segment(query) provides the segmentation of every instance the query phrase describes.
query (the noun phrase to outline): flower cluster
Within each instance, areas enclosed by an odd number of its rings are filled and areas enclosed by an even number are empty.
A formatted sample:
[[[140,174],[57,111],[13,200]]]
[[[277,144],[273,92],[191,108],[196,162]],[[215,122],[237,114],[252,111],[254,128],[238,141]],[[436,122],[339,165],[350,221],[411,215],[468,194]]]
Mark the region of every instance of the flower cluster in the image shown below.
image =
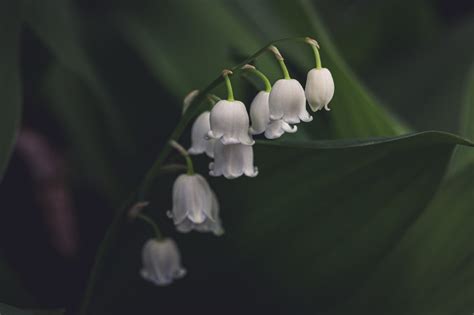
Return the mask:
[[[296,125],[302,122],[309,122],[313,120],[306,107],[307,101],[313,113],[322,109],[329,111],[328,105],[334,94],[334,82],[329,70],[321,66],[318,42],[307,37],[304,41],[312,47],[317,65],[308,72],[305,88],[296,80],[291,78],[282,56],[275,46],[270,46],[269,50],[274,54],[282,70],[283,78],[278,80],[272,85],[266,76],[254,66],[248,64],[236,70],[255,75],[263,81],[265,88],[259,91],[252,101],[248,112],[244,103],[235,99],[230,78],[233,72],[229,70],[223,70],[222,76],[227,88],[227,99],[223,100],[214,95],[207,95],[213,107],[201,113],[195,120],[191,130],[191,146],[187,151],[174,140],[169,143],[187,160],[187,173],[179,175],[175,181],[172,190],[172,209],[166,213],[172,218],[177,230],[184,233],[194,230],[201,232],[210,232],[221,236],[223,229],[219,214],[219,204],[216,195],[205,178],[195,172],[190,155],[205,154],[214,160],[209,164],[209,175],[214,176],[223,176],[229,180],[243,176],[254,177],[258,175],[258,169],[254,164],[254,136],[262,134],[268,139],[277,139],[285,133],[295,133],[298,129]],[[143,249],[143,268],[141,273],[144,278],[158,285],[165,285],[184,275],[186,271],[181,267],[180,256],[176,245],[171,239],[162,239],[158,229],[151,219],[142,214],[134,215],[141,218],[153,226],[157,235],[156,239],[148,240]],[[196,90],[188,94],[184,101],[183,114],[201,94]]]

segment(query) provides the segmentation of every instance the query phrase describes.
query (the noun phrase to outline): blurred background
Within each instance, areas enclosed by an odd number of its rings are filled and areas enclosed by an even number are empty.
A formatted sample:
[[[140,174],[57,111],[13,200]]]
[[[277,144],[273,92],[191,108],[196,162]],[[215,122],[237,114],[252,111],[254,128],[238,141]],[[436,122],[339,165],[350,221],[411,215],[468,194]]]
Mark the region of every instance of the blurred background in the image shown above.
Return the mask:
[[[0,267],[9,278],[0,280],[12,286],[0,286],[1,302],[22,306],[63,307],[77,311],[98,246],[116,210],[137,184],[152,162],[180,116],[181,99],[191,88],[203,88],[225,67],[232,66],[271,40],[296,35],[312,35],[320,41],[324,61],[325,47],[334,50],[375,99],[397,118],[414,130],[441,130],[457,132],[460,109],[464,94],[466,78],[473,61],[474,37],[474,2],[469,0],[395,0],[309,1],[316,11],[312,18],[301,18],[305,8],[290,1],[249,1],[68,0],[29,1],[24,13],[27,21],[21,28],[20,54],[23,104],[21,127],[9,166],[0,185]],[[261,66],[274,79],[278,70],[270,58],[264,57]],[[317,22],[317,29],[324,29],[324,38],[310,30],[305,34],[306,23]],[[304,76],[288,57],[289,66],[298,78]],[[236,85],[248,99],[245,82]],[[305,61],[308,66],[312,61],[308,50]],[[337,137],[321,132],[320,138]],[[12,289],[13,283],[21,283],[22,288]],[[295,48],[282,47],[282,53]]]

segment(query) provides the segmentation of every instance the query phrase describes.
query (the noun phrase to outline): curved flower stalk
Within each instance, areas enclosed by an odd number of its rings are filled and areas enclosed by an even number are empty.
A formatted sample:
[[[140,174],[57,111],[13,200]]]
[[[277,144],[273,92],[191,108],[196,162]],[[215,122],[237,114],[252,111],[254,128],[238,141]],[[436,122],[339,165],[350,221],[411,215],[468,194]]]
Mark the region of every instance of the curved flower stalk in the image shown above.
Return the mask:
[[[305,94],[311,109],[315,112],[325,108],[326,112],[330,110],[328,106],[333,97],[335,88],[333,78],[331,72],[326,68],[322,68],[319,50],[319,44],[313,39],[307,37],[306,42],[312,47],[315,57],[316,63],[316,67],[310,70],[307,75],[305,90]]]
[[[228,179],[233,179],[245,175],[249,177],[254,177],[258,175],[258,168],[254,166],[254,160],[253,147],[248,145],[239,144],[225,145],[219,142],[215,145],[215,160],[209,164],[210,172],[208,173],[212,176],[223,176]]]
[[[183,101],[182,113],[184,114],[194,100],[199,94],[199,90],[195,89],[197,90],[193,90],[186,95]]]
[[[306,99],[304,90],[300,83],[296,80],[291,78],[285,64],[282,56],[275,46],[271,46],[270,49],[274,54],[280,65],[285,79],[281,79],[275,82],[270,93],[269,99],[270,119],[273,120],[277,120],[281,119],[287,123],[292,124],[296,124],[302,122],[310,122],[313,118],[306,109]]]
[[[202,232],[212,232],[217,235],[221,235],[223,232],[219,215],[219,205],[215,194],[210,187],[205,178],[198,174],[182,174],[176,180],[173,186],[173,207],[170,213],[168,211],[168,216],[173,219],[175,225],[178,231],[185,233],[195,230]]]
[[[189,153],[195,155],[205,153],[208,157],[213,158],[214,156],[214,145],[217,140],[213,139],[209,139],[207,136],[210,130],[210,111],[205,111],[198,116],[193,125],[191,131],[191,146],[188,150]]]
[[[229,76],[232,72],[224,69],[223,74],[228,91],[228,99],[218,101],[211,110],[210,117],[210,131],[207,133],[209,138],[217,139],[224,144],[240,144],[253,145],[255,141],[251,137],[249,133],[249,116],[245,106],[242,102],[234,100],[233,92]]]
[[[140,272],[141,276],[146,280],[151,282],[159,286],[165,286],[171,284],[176,279],[182,278],[186,274],[186,270],[181,265],[181,259],[177,244],[170,238],[160,239],[152,238],[147,241],[143,247],[142,252],[142,268]]]

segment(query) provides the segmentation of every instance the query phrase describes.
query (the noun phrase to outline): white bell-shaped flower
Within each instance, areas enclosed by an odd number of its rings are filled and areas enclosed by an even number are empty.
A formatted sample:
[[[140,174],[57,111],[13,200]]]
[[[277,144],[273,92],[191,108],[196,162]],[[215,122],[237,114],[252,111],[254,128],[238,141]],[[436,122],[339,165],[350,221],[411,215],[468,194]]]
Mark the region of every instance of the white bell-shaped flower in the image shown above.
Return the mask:
[[[210,172],[211,176],[223,176],[229,179],[237,178],[243,175],[254,177],[258,175],[258,168],[254,166],[254,160],[253,147],[249,145],[237,144],[225,145],[219,142],[215,146],[214,158],[215,160],[209,164]]]
[[[260,91],[255,97],[252,102],[250,106],[250,114],[251,122],[250,133],[255,135],[263,133],[266,129],[270,122],[269,109],[269,97],[270,93],[265,91]]]
[[[205,111],[197,117],[192,127],[191,134],[191,147],[188,151],[189,153],[194,155],[201,154],[205,152],[209,157],[213,158],[214,154],[214,147],[216,140],[214,139],[210,139],[206,136],[210,130],[210,111]]]
[[[330,71],[326,68],[319,69],[315,68],[308,72],[306,84],[305,89],[305,94],[309,104],[313,112],[320,111],[323,107],[328,111],[330,110],[328,106],[333,97],[335,88],[334,82]]]
[[[272,121],[267,127],[264,134],[267,139],[275,139],[281,137],[285,132],[288,133],[295,133],[297,130],[297,126],[291,126],[287,123],[281,119],[280,120]]]
[[[281,119],[287,123],[292,124],[300,123],[300,121],[306,122],[310,122],[313,118],[306,109],[306,101],[304,89],[298,81],[294,79],[280,79],[273,85],[269,98],[270,120],[277,120]]]
[[[198,174],[182,174],[176,180],[173,187],[173,208],[168,214],[173,220],[179,232],[185,233],[194,230],[202,232],[212,232],[217,235],[224,233],[219,216],[219,205],[216,197],[205,178]]]
[[[154,239],[149,239],[145,244],[142,250],[142,268],[140,272],[141,276],[146,280],[151,282],[159,286],[163,286],[171,284],[174,280],[182,277],[186,274],[186,270],[181,265],[181,260],[179,251],[175,243],[172,239],[167,238],[162,240]]]
[[[210,114],[210,131],[208,132],[208,136],[214,139],[218,139],[224,144],[240,144],[253,145],[254,141],[249,134],[249,116],[244,104],[239,101],[220,100],[213,107]]]

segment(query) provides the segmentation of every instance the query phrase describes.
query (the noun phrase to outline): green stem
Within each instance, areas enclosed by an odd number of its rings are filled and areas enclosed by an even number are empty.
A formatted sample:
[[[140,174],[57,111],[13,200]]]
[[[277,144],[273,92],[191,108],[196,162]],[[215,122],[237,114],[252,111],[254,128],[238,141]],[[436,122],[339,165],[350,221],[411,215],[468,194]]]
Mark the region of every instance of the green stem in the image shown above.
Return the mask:
[[[156,223],[148,216],[144,214],[141,213],[136,216],[137,219],[140,219],[149,224],[152,228],[157,239],[162,239],[163,237],[161,232]]]
[[[284,78],[288,80],[292,78],[290,76],[288,70],[286,66],[286,64],[285,64],[283,59],[279,59],[278,61],[282,70],[282,72],[284,76]]]
[[[231,82],[228,74],[223,74],[223,75],[225,82],[228,94],[228,96],[227,100],[230,101],[234,101],[234,96]]]
[[[320,55],[319,50],[315,45],[310,44],[311,47],[313,51],[315,57],[316,65],[316,69],[320,69],[322,68]]]
[[[125,222],[126,214],[130,207],[137,201],[145,200],[152,188],[154,179],[161,173],[161,167],[171,150],[170,141],[178,139],[192,119],[201,113],[206,107],[205,99],[207,94],[223,83],[222,75],[221,74],[195,97],[171,134],[155,161],[146,174],[136,192],[131,194],[122,208],[118,210],[106,233],[104,238],[99,247],[94,265],[91,272],[81,308],[80,315],[87,315],[96,286],[97,280],[100,274],[104,269],[104,263],[107,257],[107,253],[117,239],[121,225]],[[270,46],[287,41],[305,41],[306,37],[293,37],[291,38],[286,38],[274,41],[268,44],[239,64],[230,69],[234,74],[240,71],[242,66],[251,62],[266,52]]]
[[[185,158],[187,165],[187,174],[189,175],[193,175],[194,173],[194,169],[192,160],[189,154],[185,148],[180,145],[177,141],[173,140],[171,140],[170,143],[171,146],[175,149]]]
[[[263,73],[254,67],[250,65],[246,66],[248,67],[244,66],[243,69],[248,71],[254,74],[260,78],[263,82],[265,86],[265,90],[266,92],[270,92],[272,87],[270,82],[267,76]]]
[[[194,173],[194,169],[192,160],[190,156],[188,155],[186,156],[185,156],[187,167],[187,174],[189,175],[193,175]]]

